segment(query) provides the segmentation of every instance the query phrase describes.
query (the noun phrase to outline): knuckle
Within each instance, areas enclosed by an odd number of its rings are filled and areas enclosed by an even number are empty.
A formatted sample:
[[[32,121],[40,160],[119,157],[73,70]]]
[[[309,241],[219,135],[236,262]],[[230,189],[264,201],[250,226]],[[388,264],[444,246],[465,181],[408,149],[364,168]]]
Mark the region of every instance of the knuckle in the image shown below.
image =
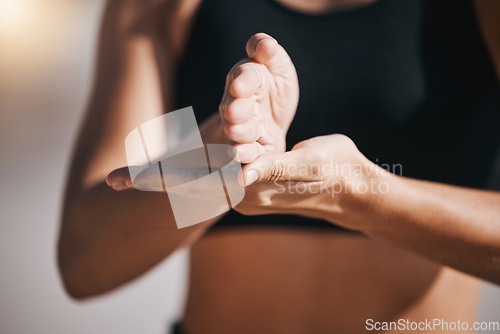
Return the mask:
[[[322,169],[320,165],[318,164],[312,164],[311,167],[310,172],[312,177],[314,178],[318,177],[322,175]]]
[[[285,169],[285,165],[284,161],[280,160],[274,160],[273,162],[272,160],[270,167],[267,172],[264,180],[268,182],[280,180],[283,177]]]
[[[312,149],[307,152],[308,158],[308,160],[312,161],[317,162],[323,161],[328,158],[330,154],[324,149]]]
[[[336,143],[337,141],[337,146],[342,149],[347,150],[351,149],[356,146],[350,137],[340,134],[336,134],[335,137]]]
[[[348,143],[353,141],[347,136],[342,134],[337,134],[339,133],[331,135],[333,136],[331,137],[334,138],[338,143],[343,144]]]
[[[307,139],[295,144],[292,148],[291,150],[293,151],[294,150],[300,149],[307,146],[311,141],[314,138],[309,138],[311,139]]]

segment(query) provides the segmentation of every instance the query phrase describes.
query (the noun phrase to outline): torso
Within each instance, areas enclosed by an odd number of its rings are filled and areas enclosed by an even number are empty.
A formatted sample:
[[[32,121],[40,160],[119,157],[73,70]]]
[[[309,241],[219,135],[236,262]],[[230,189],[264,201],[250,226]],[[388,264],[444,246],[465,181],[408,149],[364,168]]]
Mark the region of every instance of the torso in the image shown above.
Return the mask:
[[[208,235],[200,240],[191,250],[191,267],[189,293],[184,319],[181,325],[186,333],[298,333],[365,333],[365,320],[390,321],[399,318],[420,321],[437,317],[450,321],[473,321],[476,313],[480,281],[448,268],[444,268],[412,254],[351,233],[324,233],[313,230],[271,230],[254,229],[243,231],[222,231]]]
[[[191,250],[191,275],[188,300],[182,326],[187,333],[354,333],[364,332],[365,320],[387,321],[402,318],[418,321],[438,317],[450,321],[473,321],[477,307],[477,297],[480,285],[478,280],[448,268],[441,267],[420,257],[369,239],[364,236],[343,231],[296,227],[272,228],[253,226],[221,229],[202,238]],[[424,97],[419,82],[419,71],[407,75],[415,75],[416,85],[412,91],[405,92],[418,105]],[[411,106],[399,119],[392,119],[396,123],[411,119],[413,111]],[[298,140],[310,135],[297,128],[291,138]],[[280,5],[296,10],[293,0],[279,0]],[[213,105],[218,102],[216,95],[203,114],[214,112]],[[239,41],[239,50],[234,54],[243,56],[245,41]],[[371,1],[359,1],[352,7],[358,7],[362,2],[371,7]],[[316,6],[308,12],[317,12]],[[189,52],[189,42],[184,44]],[[216,75],[224,77],[226,72]],[[301,120],[307,123],[307,117]]]

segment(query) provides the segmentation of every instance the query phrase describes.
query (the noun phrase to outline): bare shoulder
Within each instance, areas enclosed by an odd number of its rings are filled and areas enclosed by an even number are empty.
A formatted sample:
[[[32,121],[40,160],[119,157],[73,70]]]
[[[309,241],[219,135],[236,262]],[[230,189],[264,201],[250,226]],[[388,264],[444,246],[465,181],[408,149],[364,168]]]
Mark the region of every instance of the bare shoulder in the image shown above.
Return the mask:
[[[157,22],[156,18],[158,18],[162,15],[168,15],[174,5],[183,0],[107,0],[103,21],[106,26],[114,28],[113,30],[128,34],[141,32],[145,27],[150,26]]]
[[[473,0],[477,17],[478,19],[481,31],[497,73],[498,78],[500,79],[500,19],[500,1],[496,0]]]
[[[132,35],[147,35],[168,44],[168,49],[176,55],[180,55],[182,51],[195,14],[202,0],[108,0],[104,21],[103,32],[106,32],[106,27],[116,33],[129,37]]]

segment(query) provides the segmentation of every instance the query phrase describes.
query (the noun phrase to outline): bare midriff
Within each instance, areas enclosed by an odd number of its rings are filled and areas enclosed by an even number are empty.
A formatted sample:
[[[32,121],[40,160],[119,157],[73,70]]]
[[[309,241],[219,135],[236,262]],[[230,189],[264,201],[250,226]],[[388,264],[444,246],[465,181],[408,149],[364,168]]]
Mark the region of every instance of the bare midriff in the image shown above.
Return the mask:
[[[345,334],[367,332],[365,328],[367,319],[375,321],[394,321],[400,319],[415,321],[438,318],[447,321],[474,321],[481,281],[449,268],[443,267],[413,254],[353,233],[302,229],[239,229],[211,232],[192,247],[189,292],[182,327],[188,333],[341,333]]]

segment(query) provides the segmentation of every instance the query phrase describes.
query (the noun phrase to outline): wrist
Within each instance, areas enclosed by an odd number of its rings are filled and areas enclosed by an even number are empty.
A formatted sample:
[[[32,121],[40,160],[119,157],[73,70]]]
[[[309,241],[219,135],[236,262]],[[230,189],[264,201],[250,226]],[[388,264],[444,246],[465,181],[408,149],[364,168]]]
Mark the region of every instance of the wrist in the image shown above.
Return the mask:
[[[344,173],[341,178],[341,183],[336,185],[335,195],[333,203],[333,207],[336,214],[329,216],[334,218],[333,222],[347,228],[363,232],[372,229],[382,204],[386,199],[397,184],[397,176],[375,164],[363,156],[355,163],[350,164],[349,173]],[[342,189],[341,193],[338,189]]]

